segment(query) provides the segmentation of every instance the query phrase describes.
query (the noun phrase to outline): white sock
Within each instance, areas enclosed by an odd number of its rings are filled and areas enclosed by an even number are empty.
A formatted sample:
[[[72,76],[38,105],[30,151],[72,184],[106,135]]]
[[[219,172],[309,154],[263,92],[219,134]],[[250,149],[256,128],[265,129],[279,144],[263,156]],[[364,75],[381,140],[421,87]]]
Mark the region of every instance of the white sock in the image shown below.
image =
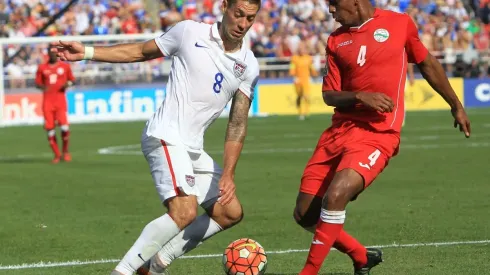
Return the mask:
[[[345,210],[341,211],[330,211],[322,208],[320,218],[323,222],[335,224],[344,224],[346,217],[346,212]]]
[[[181,231],[172,218],[167,213],[149,223],[143,230],[140,236],[118,265],[115,270],[124,275],[131,275],[147,261],[157,253],[164,245]]]
[[[194,221],[170,241],[159,251],[157,255],[160,261],[167,266],[175,259],[192,250],[201,244],[207,239],[223,230],[217,223],[206,214],[203,214],[195,219]]]

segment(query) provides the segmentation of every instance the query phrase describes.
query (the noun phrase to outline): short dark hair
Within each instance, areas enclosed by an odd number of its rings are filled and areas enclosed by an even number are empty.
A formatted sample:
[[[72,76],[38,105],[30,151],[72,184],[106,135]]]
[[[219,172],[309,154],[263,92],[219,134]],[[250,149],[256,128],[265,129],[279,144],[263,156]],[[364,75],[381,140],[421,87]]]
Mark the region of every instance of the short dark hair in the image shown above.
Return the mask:
[[[262,0],[244,0],[242,1],[247,1],[252,4],[257,4],[260,10],[261,7],[261,4]],[[235,4],[236,4],[237,1],[240,1],[238,0],[229,0],[227,1],[229,6],[231,6]]]

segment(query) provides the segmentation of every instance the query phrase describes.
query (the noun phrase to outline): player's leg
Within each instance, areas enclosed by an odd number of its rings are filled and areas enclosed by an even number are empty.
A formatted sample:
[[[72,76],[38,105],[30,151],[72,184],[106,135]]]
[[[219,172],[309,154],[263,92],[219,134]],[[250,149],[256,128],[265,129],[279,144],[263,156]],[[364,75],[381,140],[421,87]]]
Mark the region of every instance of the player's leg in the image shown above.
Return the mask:
[[[310,113],[310,84],[307,80],[307,82],[303,83],[303,115],[306,117],[308,117]]]
[[[302,103],[303,93],[301,82],[298,81],[300,80],[295,80],[294,87],[295,85],[296,97],[296,105],[299,119],[302,120],[304,119],[302,107]]]
[[[297,196],[296,207],[294,213],[294,217],[297,223],[306,230],[310,232],[315,233],[317,223],[319,219],[322,206],[322,197],[301,192]],[[352,259],[354,266],[361,267],[367,264],[367,248],[344,230],[343,229],[340,233],[333,246],[335,248],[341,252],[347,254]]]
[[[150,271],[154,274],[164,274],[164,270],[176,259],[194,249],[208,239],[218,233],[228,229],[239,223],[242,219],[243,215],[243,211],[240,203],[236,196],[229,204],[224,206],[216,202],[219,195],[218,183],[221,177],[222,169],[212,159],[207,153],[201,153],[197,158],[193,159],[195,176],[195,183],[199,190],[198,202],[205,209],[206,213],[198,217],[187,227],[164,246],[146,267],[137,271],[139,275],[151,274]]]
[[[168,209],[167,213],[149,223],[143,230],[141,234],[134,244],[114,270],[112,274],[117,275],[121,274],[126,275],[131,275],[147,261],[151,259],[165,244],[178,234],[183,229],[193,222],[197,214],[197,198],[198,190],[192,186],[188,181],[188,176],[193,176],[192,164],[185,147],[168,145],[164,142],[151,137],[143,137],[142,144],[142,150],[148,162],[159,196]]]
[[[56,110],[56,117],[59,125],[60,125],[62,141],[62,150],[63,160],[67,162],[71,161],[72,160],[71,155],[69,152],[69,143],[70,133],[69,126],[66,109],[62,108],[60,108]]]
[[[242,208],[240,203],[236,197],[228,204],[223,206],[218,203],[214,203],[206,209],[206,213],[198,217],[189,225],[163,247],[152,259],[148,266],[151,272],[139,270],[138,274],[142,275],[149,274],[163,274],[167,267],[176,259],[196,248],[208,239],[217,234],[232,227],[240,222],[243,216]]]
[[[336,140],[339,130],[334,128],[325,131],[320,139],[314,152],[307,164],[301,180],[300,191],[297,198],[293,216],[297,223],[304,228],[311,230],[318,222],[320,215],[320,211],[322,204],[322,198],[326,192],[334,176],[340,161],[340,155],[342,152],[341,144],[337,144]],[[364,254],[365,258],[365,251],[362,250],[362,246],[358,246],[354,243],[349,243],[345,250],[352,249],[352,254],[356,254],[356,258],[361,258],[361,256],[357,257],[357,254]],[[350,247],[349,245],[356,245],[356,247]],[[336,238],[334,238],[332,244],[335,242]],[[362,262],[362,259],[357,260]]]
[[[61,156],[59,148],[57,142],[55,126],[55,114],[49,106],[45,105],[43,106],[44,124],[45,122],[44,127],[47,132],[47,136],[50,147],[54,155],[54,157],[52,161],[52,163],[58,163],[60,160]]]
[[[307,261],[304,268],[300,274],[317,274],[323,262],[334,243],[336,241],[342,230],[346,214],[345,209],[349,201],[355,199],[359,193],[363,191],[365,187],[369,186],[377,175],[385,168],[389,160],[394,154],[398,146],[399,140],[395,135],[374,133],[358,128],[356,128],[348,133],[348,139],[344,145],[345,151],[339,164],[337,171],[324,196],[322,202],[322,208],[319,221],[316,228],[314,239],[310,249]],[[380,251],[374,251],[375,255],[372,258],[368,253],[368,257],[373,259],[364,266],[357,266],[355,270],[356,274],[367,274],[370,268],[378,264],[381,260],[381,255]],[[372,146],[376,144],[380,146]]]
[[[329,186],[322,202],[320,218],[317,224],[313,240],[306,263],[300,275],[314,274],[318,274],[324,260],[333,246],[343,228],[346,214],[345,207],[350,200],[364,188],[363,178],[358,173],[351,169],[345,169],[335,174],[335,175]]]

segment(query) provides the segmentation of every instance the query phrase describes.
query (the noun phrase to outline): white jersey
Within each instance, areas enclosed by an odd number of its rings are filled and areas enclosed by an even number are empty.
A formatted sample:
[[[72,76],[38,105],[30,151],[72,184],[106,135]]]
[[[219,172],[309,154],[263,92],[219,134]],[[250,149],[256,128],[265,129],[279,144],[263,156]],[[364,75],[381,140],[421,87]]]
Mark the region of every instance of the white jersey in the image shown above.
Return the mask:
[[[252,100],[259,73],[259,65],[254,55],[244,44],[240,50],[234,53],[225,53],[216,22],[212,25],[186,20],[177,24],[161,36],[154,40],[165,56],[172,56],[172,65],[166,89],[166,99],[147,123],[147,135],[163,140],[169,144],[183,145],[190,151],[200,152],[202,150],[204,132],[216,118],[218,118],[228,103],[239,90]]]

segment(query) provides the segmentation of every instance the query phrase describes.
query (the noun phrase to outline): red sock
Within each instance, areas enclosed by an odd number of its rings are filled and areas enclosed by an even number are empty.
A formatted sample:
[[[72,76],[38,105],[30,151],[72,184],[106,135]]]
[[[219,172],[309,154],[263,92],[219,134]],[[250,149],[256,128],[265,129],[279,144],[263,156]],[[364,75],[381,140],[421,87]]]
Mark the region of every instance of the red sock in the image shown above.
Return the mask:
[[[62,141],[63,141],[62,147],[63,153],[67,153],[68,152],[68,148],[70,132],[68,131],[62,131],[61,133],[62,137]]]
[[[333,246],[340,251],[349,255],[349,257],[353,260],[354,264],[357,268],[361,267],[367,264],[367,252],[366,248],[353,237],[344,230],[342,230],[338,236]]]
[[[56,136],[48,136],[48,140],[51,148],[55,156],[55,157],[59,157],[61,155],[59,150],[56,138]]]
[[[322,209],[321,217],[317,225],[312,244],[311,244],[307,260],[303,269],[300,273],[300,275],[317,275],[324,261],[332,247],[338,236],[342,230],[345,217],[345,211],[327,211]]]

